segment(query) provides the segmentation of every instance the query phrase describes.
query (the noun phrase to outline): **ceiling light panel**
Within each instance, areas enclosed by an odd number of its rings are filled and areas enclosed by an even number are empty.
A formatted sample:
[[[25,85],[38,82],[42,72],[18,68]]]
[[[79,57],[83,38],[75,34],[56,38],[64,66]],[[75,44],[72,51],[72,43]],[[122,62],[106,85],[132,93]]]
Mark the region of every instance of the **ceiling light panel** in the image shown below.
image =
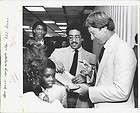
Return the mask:
[[[23,26],[24,29],[30,29],[30,26]]]
[[[67,23],[55,23],[58,25],[67,25]]]
[[[65,34],[63,33],[57,33],[60,34]]]
[[[38,6],[36,7],[24,7],[30,11],[45,11],[44,7],[40,6],[42,7]]]
[[[57,33],[63,37],[66,37],[66,34],[64,33]]]
[[[49,24],[55,24],[55,21],[43,21],[44,23]]]
[[[55,30],[56,33],[61,33],[63,31],[59,30]]]
[[[61,31],[66,32],[66,30],[64,29]]]
[[[25,29],[26,32],[32,32],[32,30],[30,29]]]
[[[59,26],[60,29],[67,29],[67,26]]]

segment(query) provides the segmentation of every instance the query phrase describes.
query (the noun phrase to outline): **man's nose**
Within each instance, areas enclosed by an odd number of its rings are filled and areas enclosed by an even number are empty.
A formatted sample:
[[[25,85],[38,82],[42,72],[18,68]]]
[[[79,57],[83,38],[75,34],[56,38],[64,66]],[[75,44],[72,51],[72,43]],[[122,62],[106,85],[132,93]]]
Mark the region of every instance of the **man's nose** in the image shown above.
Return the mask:
[[[76,38],[73,38],[73,42],[76,42]]]

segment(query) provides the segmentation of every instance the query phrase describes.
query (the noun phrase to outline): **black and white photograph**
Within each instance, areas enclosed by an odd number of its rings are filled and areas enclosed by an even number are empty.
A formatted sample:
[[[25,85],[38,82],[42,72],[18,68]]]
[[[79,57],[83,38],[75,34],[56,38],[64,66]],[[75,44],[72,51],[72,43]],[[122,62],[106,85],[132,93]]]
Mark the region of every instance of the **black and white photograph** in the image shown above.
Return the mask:
[[[105,113],[104,109],[110,112],[119,112],[125,110],[137,113],[139,106],[138,67],[139,33],[140,3],[139,1],[111,2],[103,1],[105,2],[84,1],[83,3],[74,1],[60,2],[55,0],[44,3],[40,1],[24,2],[26,3],[20,2],[14,6],[14,2],[10,7],[13,13],[10,13],[8,9],[3,13],[1,24],[2,26],[1,41],[1,94],[2,112],[47,112],[84,112],[82,113],[88,112]],[[10,3],[8,3],[2,7],[8,7]],[[100,112],[95,110],[102,110]]]

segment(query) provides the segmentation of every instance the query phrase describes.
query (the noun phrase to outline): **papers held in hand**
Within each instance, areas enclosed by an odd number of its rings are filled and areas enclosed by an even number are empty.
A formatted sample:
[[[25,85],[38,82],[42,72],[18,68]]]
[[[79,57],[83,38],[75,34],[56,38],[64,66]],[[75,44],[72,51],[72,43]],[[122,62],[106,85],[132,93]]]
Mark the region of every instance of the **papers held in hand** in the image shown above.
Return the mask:
[[[55,78],[61,83],[65,86],[66,86],[70,89],[72,90],[76,90],[76,89],[80,88],[80,86],[76,84],[72,83],[72,79],[75,77],[69,73],[70,72],[65,71],[62,73],[56,73]]]

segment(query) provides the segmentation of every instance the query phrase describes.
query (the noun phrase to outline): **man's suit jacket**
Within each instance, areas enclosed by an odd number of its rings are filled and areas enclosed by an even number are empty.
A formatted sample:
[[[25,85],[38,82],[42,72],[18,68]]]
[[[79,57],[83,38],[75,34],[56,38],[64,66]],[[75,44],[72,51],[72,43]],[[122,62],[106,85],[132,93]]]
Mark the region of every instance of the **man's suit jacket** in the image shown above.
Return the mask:
[[[74,51],[70,46],[69,47],[57,49],[54,49],[56,50],[52,53],[51,58],[56,61],[60,62],[64,65],[65,69],[65,70],[69,72],[73,61]],[[79,74],[82,69],[84,69],[81,63],[80,62],[80,61],[85,60],[90,64],[96,64],[96,55],[85,50],[81,47],[82,48],[77,49],[79,50],[78,55],[78,63],[77,68],[76,75]]]
[[[55,63],[57,61],[58,63],[58,61],[62,63],[64,65],[65,69],[65,70],[69,72],[73,61],[74,51],[71,47],[65,47],[67,48],[55,49],[56,50],[52,53],[51,58]],[[80,73],[80,70],[84,69],[82,65],[79,61],[85,60],[90,64],[96,64],[96,55],[93,54],[88,52],[81,47],[82,48],[77,49],[79,50],[78,55],[78,62],[76,75]],[[88,101],[82,101],[78,99],[77,102],[76,107],[79,108],[88,108],[89,106],[88,102],[90,101],[86,100]],[[91,82],[94,80],[92,79],[88,80]],[[93,78],[92,76],[91,78]]]
[[[100,63],[97,75],[95,87],[89,87],[89,96],[92,102],[95,103],[95,107],[98,108],[133,108],[134,106],[134,98],[132,85],[133,83],[133,79],[135,71],[136,65],[136,60],[135,55],[132,49],[128,46],[126,42],[123,41],[115,34],[106,42],[110,44],[105,48],[104,54]]]

